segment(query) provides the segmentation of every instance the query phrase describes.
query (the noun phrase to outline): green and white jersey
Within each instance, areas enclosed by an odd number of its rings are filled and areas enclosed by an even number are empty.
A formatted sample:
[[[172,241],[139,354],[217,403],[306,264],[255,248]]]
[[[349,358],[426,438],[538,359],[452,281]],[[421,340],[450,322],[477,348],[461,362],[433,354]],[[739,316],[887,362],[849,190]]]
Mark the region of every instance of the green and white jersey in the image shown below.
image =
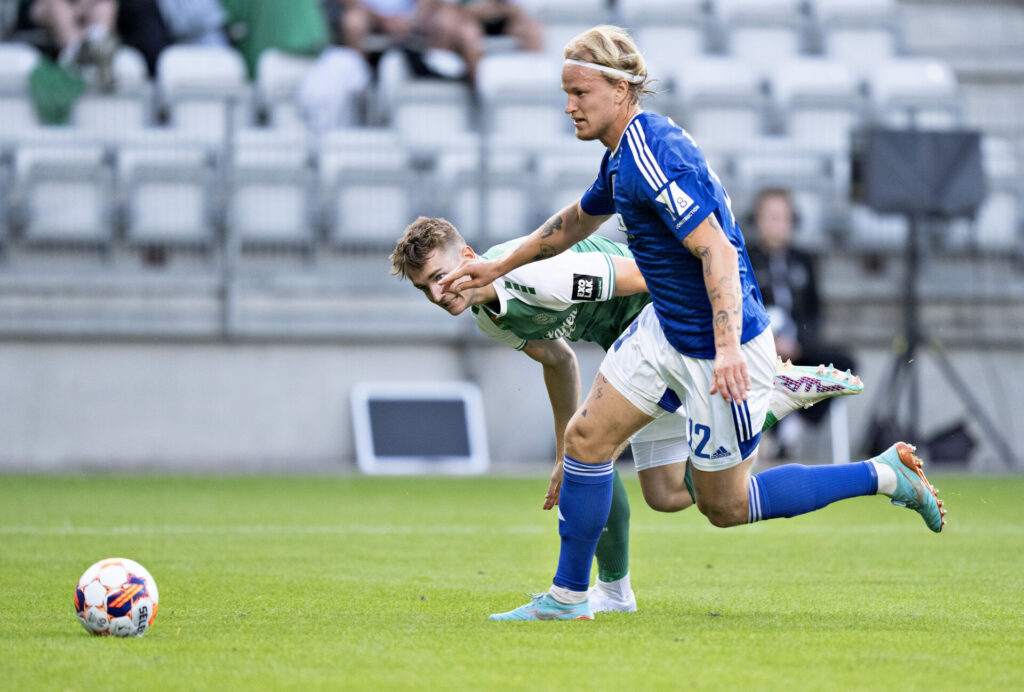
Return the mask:
[[[625,246],[600,236],[591,236],[564,252],[551,258],[527,264],[496,280],[493,285],[497,293],[498,305],[472,307],[479,328],[491,338],[520,350],[531,340],[550,340],[562,338],[595,342],[607,350],[649,300],[647,293],[615,298],[615,268],[610,255],[630,257],[631,253]],[[524,240],[519,238],[490,248],[481,256],[490,260],[511,251]]]

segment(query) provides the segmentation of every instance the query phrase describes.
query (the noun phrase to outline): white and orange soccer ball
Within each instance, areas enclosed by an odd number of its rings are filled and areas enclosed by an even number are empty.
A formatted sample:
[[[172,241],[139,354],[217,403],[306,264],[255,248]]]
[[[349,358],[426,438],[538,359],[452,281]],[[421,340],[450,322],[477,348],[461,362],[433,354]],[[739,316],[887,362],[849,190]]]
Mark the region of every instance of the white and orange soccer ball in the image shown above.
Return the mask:
[[[158,608],[159,599],[157,585],[147,570],[135,561],[124,558],[108,558],[95,563],[87,569],[79,580],[75,592],[75,609],[79,620],[85,629],[95,635],[110,635],[120,637],[141,637],[154,621]]]

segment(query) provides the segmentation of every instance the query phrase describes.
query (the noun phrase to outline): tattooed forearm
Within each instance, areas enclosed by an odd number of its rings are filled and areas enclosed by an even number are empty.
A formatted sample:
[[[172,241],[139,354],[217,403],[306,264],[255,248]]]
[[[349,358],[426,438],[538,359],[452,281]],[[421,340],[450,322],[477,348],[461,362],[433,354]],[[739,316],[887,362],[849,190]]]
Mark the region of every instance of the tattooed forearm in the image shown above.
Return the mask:
[[[701,261],[705,277],[711,277],[712,257],[711,248],[706,246],[698,246],[696,249],[696,254]]]
[[[561,231],[563,228],[563,219],[560,214],[553,217],[546,222],[540,229],[540,237],[547,238],[553,235],[555,231]]]
[[[558,254],[557,250],[556,250],[549,246],[542,244],[539,252],[533,257],[533,261],[537,261],[549,258],[554,256]]]

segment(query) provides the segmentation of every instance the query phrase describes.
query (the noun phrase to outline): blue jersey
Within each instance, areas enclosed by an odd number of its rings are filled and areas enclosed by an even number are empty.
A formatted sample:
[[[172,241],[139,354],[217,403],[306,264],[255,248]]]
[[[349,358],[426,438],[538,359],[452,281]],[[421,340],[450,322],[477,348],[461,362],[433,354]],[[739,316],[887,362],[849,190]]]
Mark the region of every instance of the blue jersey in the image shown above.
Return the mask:
[[[693,139],[670,119],[643,111],[630,121],[615,151],[606,151],[598,177],[582,197],[582,210],[589,215],[618,214],[620,230],[626,233],[628,245],[646,281],[657,314],[668,341],[682,354],[700,358],[714,358],[715,352],[712,310],[704,281],[702,262],[682,245],[682,240],[713,212],[738,255],[743,308],[742,344],[757,336],[770,324],[740,230],[731,212],[728,195]]]

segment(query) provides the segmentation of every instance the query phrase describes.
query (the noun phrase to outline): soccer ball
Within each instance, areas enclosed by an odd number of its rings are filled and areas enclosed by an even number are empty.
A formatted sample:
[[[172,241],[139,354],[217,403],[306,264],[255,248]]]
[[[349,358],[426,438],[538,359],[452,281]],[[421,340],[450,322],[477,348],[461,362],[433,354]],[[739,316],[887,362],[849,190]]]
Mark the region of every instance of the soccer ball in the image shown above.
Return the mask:
[[[79,580],[75,592],[75,609],[79,620],[85,629],[95,635],[111,635],[119,637],[142,636],[155,619],[158,607],[158,594],[157,585],[147,570],[139,564],[127,558],[109,558],[97,562],[88,568]]]

